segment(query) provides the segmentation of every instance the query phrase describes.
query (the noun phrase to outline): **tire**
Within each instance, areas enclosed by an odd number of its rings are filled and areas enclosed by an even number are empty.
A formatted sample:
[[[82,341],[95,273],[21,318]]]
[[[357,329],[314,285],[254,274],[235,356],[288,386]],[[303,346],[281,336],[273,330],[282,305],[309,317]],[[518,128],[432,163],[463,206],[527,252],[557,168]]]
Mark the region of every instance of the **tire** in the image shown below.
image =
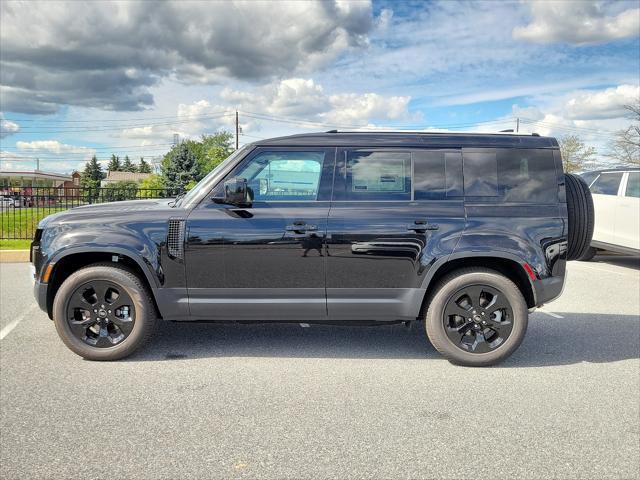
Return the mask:
[[[565,184],[568,218],[568,231],[567,260],[577,260],[587,253],[592,239],[595,218],[593,200],[587,184],[581,177],[571,174],[565,174]]]
[[[525,299],[519,289],[510,279],[495,271],[483,268],[470,268],[453,271],[438,282],[430,301],[425,320],[427,335],[430,341],[437,351],[454,364],[475,367],[494,365],[508,358],[520,345],[525,335],[528,323],[528,311]],[[485,347],[491,350],[484,353],[480,347],[480,341],[476,352],[460,347],[464,342],[454,343],[448,333],[454,330],[444,324],[450,322],[452,317],[445,315],[445,309],[459,292],[467,288],[477,288],[491,290],[505,296],[500,302],[508,302],[511,311],[504,318],[511,321],[511,329],[506,338],[489,336],[497,333],[489,327],[485,327],[471,319],[475,307],[469,311],[468,323],[463,327],[468,329],[461,337],[467,339],[466,335],[478,335],[481,331],[483,340],[486,331],[491,342],[486,341]],[[489,313],[490,306],[485,312],[489,314],[488,320],[494,315]],[[490,348],[491,343],[497,343],[496,348]],[[479,328],[479,333],[473,330]]]
[[[76,271],[67,278],[56,293],[53,305],[53,319],[58,335],[68,348],[78,355],[88,360],[105,361],[119,360],[128,356],[143,346],[152,336],[157,325],[158,317],[150,292],[139,278],[128,270],[108,264],[95,264]],[[90,317],[78,324],[67,310],[78,297],[80,291],[91,291],[92,285],[107,285],[108,294],[114,296],[113,291],[117,291],[119,296],[113,302],[113,316],[108,301],[101,299],[86,307]],[[122,331],[115,325],[115,314],[123,309],[116,310],[120,296],[129,304],[126,311],[128,316],[117,319],[124,325]],[[112,326],[104,328],[109,337],[102,335],[103,330],[94,322],[92,328],[99,331],[99,335],[85,327],[83,323],[90,322],[94,319],[107,321],[112,318]],[[95,341],[97,345],[109,342],[109,346],[91,346],[88,341]],[[109,312],[109,316],[104,319],[98,317],[104,312]],[[121,334],[124,338],[113,344],[114,339]],[[84,341],[78,334],[78,330],[83,330]],[[100,298],[96,293],[95,299]],[[133,311],[133,316],[128,313]]]
[[[593,259],[597,253],[599,251],[593,247],[589,247],[586,251],[579,259],[581,261],[589,261]]]

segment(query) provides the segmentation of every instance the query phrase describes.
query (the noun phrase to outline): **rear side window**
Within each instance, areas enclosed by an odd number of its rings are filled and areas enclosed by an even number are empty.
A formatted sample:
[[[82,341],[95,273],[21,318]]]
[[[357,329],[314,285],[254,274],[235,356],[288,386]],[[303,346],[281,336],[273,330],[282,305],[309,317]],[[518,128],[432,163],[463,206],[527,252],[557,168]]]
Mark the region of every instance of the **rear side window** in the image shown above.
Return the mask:
[[[624,172],[613,172],[611,173],[602,173],[595,181],[591,186],[590,190],[593,194],[612,195],[614,196],[618,194],[619,186]]]
[[[348,153],[346,168],[346,200],[411,200],[411,154],[406,152],[381,151],[354,151]]]
[[[500,194],[506,202],[557,203],[558,199],[556,170],[552,151],[540,149],[500,149],[498,153],[498,181]]]
[[[429,150],[417,150],[412,152],[414,167],[414,200],[439,200],[451,197],[458,197],[463,195],[462,186],[462,159],[460,153],[456,152],[437,151]]]
[[[471,151],[465,150],[463,154],[464,160],[464,180],[465,196],[470,197],[496,197],[498,194],[497,177],[497,158],[495,150],[477,151]]]
[[[640,198],[640,172],[630,172],[628,177],[625,195],[628,197]]]

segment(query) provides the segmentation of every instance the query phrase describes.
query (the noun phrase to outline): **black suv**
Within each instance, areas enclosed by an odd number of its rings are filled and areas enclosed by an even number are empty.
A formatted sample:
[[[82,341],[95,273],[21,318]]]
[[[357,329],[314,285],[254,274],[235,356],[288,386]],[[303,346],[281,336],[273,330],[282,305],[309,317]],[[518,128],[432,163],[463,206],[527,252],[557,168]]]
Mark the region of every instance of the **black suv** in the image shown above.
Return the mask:
[[[527,327],[528,311],[559,296],[564,284],[566,260],[579,258],[590,245],[594,211],[586,183],[577,177],[564,174],[556,139],[537,136],[474,134],[352,133],[333,131],[263,140],[240,148],[184,196],[174,200],[143,200],[84,206],[49,216],[40,223],[31,249],[35,269],[35,296],[40,306],[53,319],[60,337],[72,351],[90,360],[115,360],[129,355],[150,337],[158,319],[176,321],[351,322],[369,325],[384,322],[424,322],[431,344],[452,362],[468,365],[489,365],[505,359],[520,345]]]

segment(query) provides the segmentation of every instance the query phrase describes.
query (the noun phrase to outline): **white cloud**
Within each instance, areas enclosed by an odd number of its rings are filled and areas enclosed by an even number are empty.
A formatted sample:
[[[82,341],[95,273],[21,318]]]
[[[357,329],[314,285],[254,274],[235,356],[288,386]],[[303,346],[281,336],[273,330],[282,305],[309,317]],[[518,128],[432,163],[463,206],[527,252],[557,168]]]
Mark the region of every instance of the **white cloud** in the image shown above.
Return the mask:
[[[310,79],[292,78],[279,81],[250,92],[226,89],[221,92],[221,99],[236,106],[243,111],[260,113],[268,115],[300,119],[302,124],[305,121],[326,123],[337,126],[365,126],[372,123],[414,118],[408,111],[410,96],[383,96],[376,93],[351,93],[327,94],[322,86]]]
[[[187,84],[212,84],[233,79],[256,80],[311,71],[325,67],[346,51],[368,46],[368,34],[375,26],[370,0],[347,2],[342,0],[280,1],[251,1],[201,2],[170,0],[151,4],[144,2],[0,2],[0,39],[3,51],[0,73],[0,93],[5,110],[29,113],[54,113],[63,105],[94,107],[110,110],[139,110],[155,103],[149,88],[168,78]]]
[[[5,138],[16,133],[20,130],[20,126],[16,123],[12,121],[5,119],[2,113],[0,113],[0,138]]]
[[[551,43],[560,42],[578,45],[582,45],[608,42],[640,35],[640,8],[629,8],[617,13],[610,12],[610,7],[617,5],[595,1],[565,1],[533,1],[529,2],[533,19],[528,25],[515,27],[513,31],[513,38],[538,43]]]
[[[95,149],[87,147],[64,144],[56,140],[37,140],[32,142],[20,141],[16,142],[16,147],[20,150],[24,151],[39,152],[51,154],[85,154],[88,158],[95,153]]]
[[[625,116],[628,112],[623,106],[634,104],[640,101],[640,86],[627,84],[614,87],[599,91],[593,91],[579,92],[567,101],[564,108],[567,116],[572,119],[579,120],[617,118]]]

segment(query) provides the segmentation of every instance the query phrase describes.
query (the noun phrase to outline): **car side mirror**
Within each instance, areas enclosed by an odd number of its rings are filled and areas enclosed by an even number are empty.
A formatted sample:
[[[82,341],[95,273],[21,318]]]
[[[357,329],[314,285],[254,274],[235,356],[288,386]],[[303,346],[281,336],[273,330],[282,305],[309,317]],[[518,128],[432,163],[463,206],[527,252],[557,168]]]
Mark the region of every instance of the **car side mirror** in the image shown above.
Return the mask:
[[[244,178],[234,177],[224,182],[224,193],[222,198],[214,197],[214,201],[217,203],[222,203],[242,207],[251,206],[251,200],[247,180]]]

